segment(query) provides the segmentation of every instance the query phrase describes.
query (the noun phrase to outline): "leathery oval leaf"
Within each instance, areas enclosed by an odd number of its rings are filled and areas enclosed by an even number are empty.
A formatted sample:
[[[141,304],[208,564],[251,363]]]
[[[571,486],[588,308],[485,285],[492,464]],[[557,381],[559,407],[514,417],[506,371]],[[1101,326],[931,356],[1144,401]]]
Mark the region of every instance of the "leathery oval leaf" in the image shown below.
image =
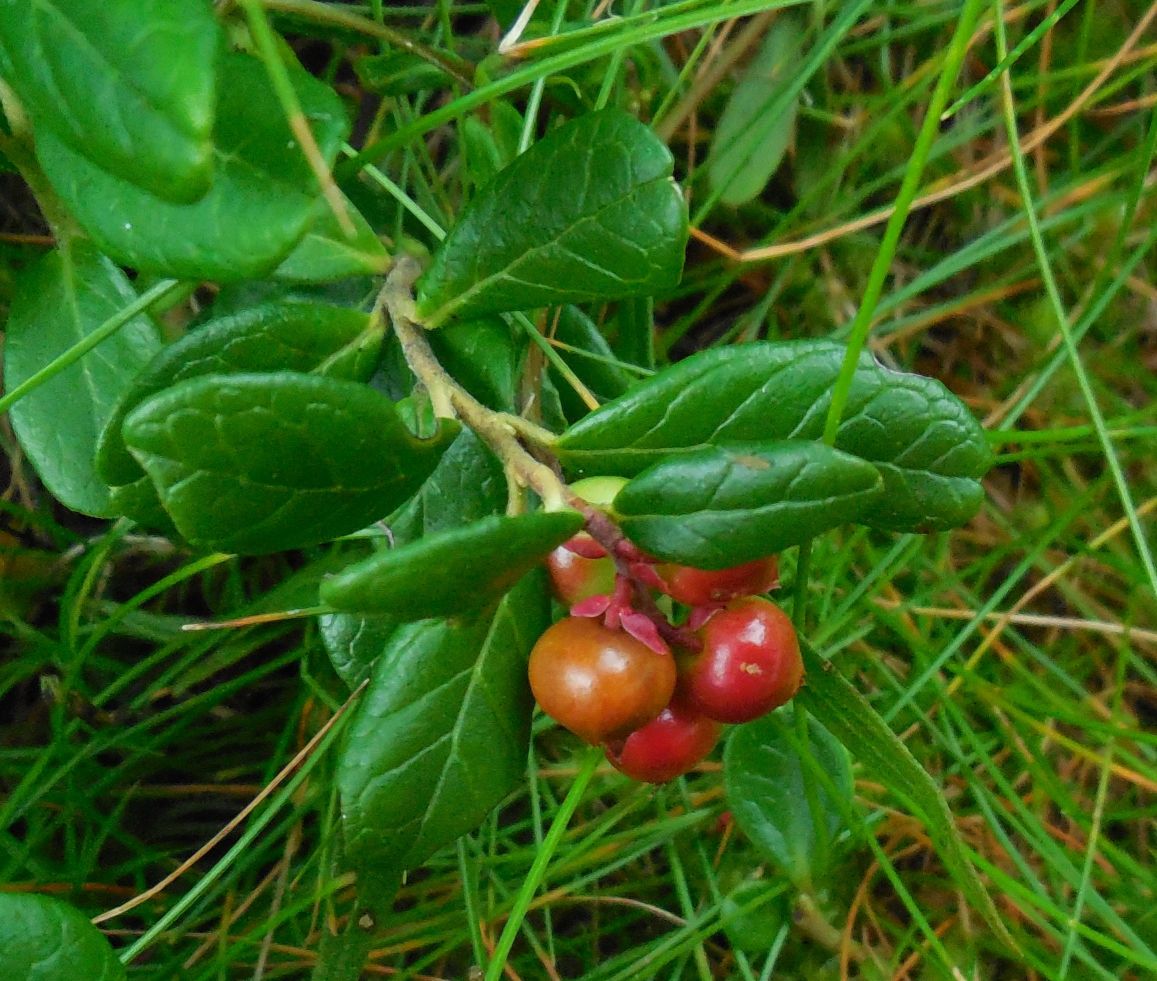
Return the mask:
[[[0,976],[23,981],[60,981],[67,978],[84,978],[93,981],[122,981],[126,976],[125,970],[106,938],[80,910],[52,897],[25,893],[0,893]]]
[[[115,485],[110,489],[111,508],[115,514],[129,518],[141,527],[174,540],[180,539],[180,535],[160,501],[156,488],[146,474],[142,471],[138,479],[129,483]]]
[[[38,135],[50,131],[102,169],[169,201],[193,201],[207,191],[213,172],[211,133],[217,96],[216,66],[222,35],[208,0],[103,0],[99,3],[79,4],[48,0],[0,4],[0,69],[28,111]]]
[[[463,526],[478,519],[502,513],[508,497],[504,472],[501,464],[471,429],[463,428],[441,456],[434,470],[415,495],[386,520],[394,546],[401,545],[444,530]],[[319,617],[319,632],[334,669],[352,690],[366,676],[385,648],[386,642],[403,621],[393,616],[334,613]]]
[[[513,411],[519,381],[518,372],[521,350],[509,327],[498,317],[488,317],[456,324],[429,334],[429,341],[439,361],[458,382],[488,407],[503,411]]]
[[[318,620],[319,634],[334,671],[352,692],[368,677],[373,665],[384,651],[389,640],[401,624],[395,618],[384,616],[365,616],[346,613],[335,613],[321,615]]]
[[[405,544],[426,535],[465,525],[475,520],[502,513],[508,501],[507,481],[502,464],[471,429],[465,426],[440,458],[436,467],[417,493],[388,518],[388,524],[395,544]]]
[[[425,325],[439,326],[452,316],[466,317],[553,304],[651,294],[675,286],[681,274],[688,224],[686,204],[673,178],[672,154],[650,129],[620,109],[605,109],[577,118],[553,131],[514,160],[481,189],[436,252],[431,266],[418,282],[417,315]]]
[[[282,262],[309,228],[321,196],[316,179],[286,121],[263,64],[255,58],[232,53],[220,58],[220,95],[214,134],[215,176],[209,191],[192,203],[176,203],[165,200],[100,168],[48,129],[38,136],[37,153],[45,174],[69,210],[103,251],[121,263],[158,275],[223,282],[257,278],[270,272]],[[289,75],[325,162],[331,166],[349,128],[342,101],[330,87],[297,69]]]
[[[349,534],[384,516],[414,492],[427,477],[458,427],[448,425],[432,440],[416,439],[403,425],[392,402],[361,383],[283,371],[258,374],[206,375],[188,379],[142,401],[127,417],[122,428],[127,446],[155,485],[161,501],[180,533],[193,544],[222,551],[260,553],[307,546]]]
[[[882,479],[873,464],[814,441],[776,441],[765,443],[733,443],[707,447],[658,463],[630,481],[616,496],[612,506],[626,535],[645,551],[658,558],[706,569],[726,568],[770,555],[859,517],[883,491]]]
[[[382,275],[392,261],[384,246],[362,213],[347,199],[343,199],[347,214],[354,228],[353,237],[347,236],[328,201],[321,199],[314,204],[315,216],[306,233],[273,273],[276,278],[294,282],[322,283],[359,275]]]
[[[322,602],[345,612],[388,614],[406,620],[453,616],[480,609],[493,601],[583,526],[582,516],[576,512],[542,512],[513,516],[492,516],[421,538],[414,542],[374,554],[324,581],[319,589]]]
[[[109,516],[118,512],[110,497],[110,489],[94,464],[98,437],[113,413],[118,397],[161,348],[160,332],[146,314],[139,314],[74,363],[15,403],[10,414],[14,430],[28,458],[50,492],[67,507],[90,515]],[[9,392],[90,336],[97,328],[138,299],[125,274],[86,242],[74,241],[65,249],[53,251],[22,272],[10,310],[4,346],[4,383]]]
[[[845,346],[820,339],[749,344],[700,352],[646,380],[578,422],[559,437],[555,450],[567,467],[585,473],[637,474],[660,459],[692,452],[723,441],[788,439],[816,440],[821,437],[835,381],[846,353]],[[965,405],[938,380],[885,368],[866,353],[860,356],[834,446],[873,463],[884,478],[885,493],[856,520],[886,530],[935,531],[964,523],[975,511],[983,496],[978,480],[994,462],[983,429]]]
[[[631,378],[619,365],[619,360],[598,326],[580,309],[572,305],[562,308],[550,326],[550,336],[557,342],[564,360],[588,392],[580,395],[571,381],[552,366],[549,371],[567,418],[577,420],[591,411],[592,407],[583,397],[589,393],[600,405],[622,394],[629,386]],[[652,325],[649,320],[645,328],[650,333]]]
[[[193,329],[159,352],[145,367],[119,399],[98,443],[97,470],[108,483],[119,486],[138,480],[145,475],[124,444],[121,426],[130,411],[150,396],[181,381],[201,375],[283,371],[314,373],[358,381],[368,380],[377,365],[384,332],[383,321],[358,310],[326,304],[276,300],[209,321]]]
[[[543,575],[536,569],[503,598],[493,612],[469,621],[424,620],[404,625],[389,640],[347,732],[336,776],[341,800],[346,857],[355,869],[405,869],[420,864],[436,851],[475,827],[524,777],[533,704],[525,671],[530,649],[548,624],[548,603]]]
[[[852,804],[854,794],[852,773],[847,751],[813,715],[808,716],[806,745],[801,740],[790,705],[750,723],[732,729],[724,753],[724,773],[728,804],[739,826],[798,888],[809,888],[826,873],[835,835],[843,826],[840,805],[832,799],[832,791],[812,774],[813,766],[828,776],[845,806]]]

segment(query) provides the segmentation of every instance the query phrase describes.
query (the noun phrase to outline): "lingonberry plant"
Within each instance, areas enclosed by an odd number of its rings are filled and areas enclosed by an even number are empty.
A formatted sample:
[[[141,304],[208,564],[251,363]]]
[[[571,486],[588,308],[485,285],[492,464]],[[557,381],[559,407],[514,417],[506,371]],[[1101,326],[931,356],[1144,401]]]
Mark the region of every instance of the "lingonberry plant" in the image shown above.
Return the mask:
[[[479,824],[524,778],[535,696],[543,710],[637,780],[662,783],[687,772],[713,750],[723,723],[748,723],[791,699],[807,666],[808,725],[831,762],[829,798],[851,782],[841,739],[885,780],[901,780],[983,916],[997,919],[935,791],[866,702],[797,637],[786,615],[760,595],[778,586],[777,555],[850,523],[883,533],[949,530],[974,514],[992,454],[971,412],[936,380],[887,369],[857,346],[819,339],[760,341],[705,350],[663,368],[637,356],[644,380],[591,373],[614,390],[597,408],[563,395],[589,389],[545,339],[553,331],[605,368],[608,334],[617,337],[619,365],[652,334],[650,300],[679,284],[688,232],[687,205],[664,140],[625,109],[560,100],[541,138],[482,180],[442,239],[426,221],[381,228],[365,173],[417,215],[419,207],[375,167],[388,146],[372,146],[340,162],[352,125],[339,92],[295,63],[255,1],[217,12],[207,1],[173,4],[104,0],[99,18],[59,4],[0,4],[1,151],[22,172],[51,225],[54,247],[22,273],[8,319],[3,366],[13,429],[44,485],[68,509],[137,525],[192,551],[253,555],[295,550],[327,564],[314,607],[337,679],[356,692],[333,761],[341,826],[331,876],[353,873],[353,890],[336,898],[345,929],[322,925],[317,978],[356,978],[403,875]],[[100,938],[81,932],[69,957],[91,976],[118,976],[119,964]],[[729,738],[726,777],[735,786],[756,754]],[[29,903],[28,921],[59,927],[61,911]],[[150,38],[124,63],[126,38]],[[560,601],[552,614],[543,563]],[[488,133],[485,113],[464,119]]]
[[[556,599],[568,607],[601,595],[610,595],[615,585],[615,563],[604,548],[586,532],[580,532],[550,553],[546,560],[552,591]],[[610,477],[596,477],[578,481],[571,485],[572,493],[588,503],[605,507],[610,505],[618,491],[626,484],[626,479]]]
[[[587,742],[596,745],[621,740],[654,719],[667,705],[676,687],[675,661],[668,653],[654,651],[625,632],[609,628],[595,619],[564,617],[548,629],[535,644],[529,659],[529,683],[538,703],[546,713]]]
[[[775,604],[757,597],[733,600],[707,621],[701,630],[702,650],[687,660],[683,675],[687,699],[702,713],[720,722],[733,723],[749,722],[786,703],[794,696],[803,679],[803,664],[796,632],[790,620]]]
[[[722,570],[705,570],[683,565],[669,563],[659,566],[656,571],[662,582],[662,591],[681,603],[690,606],[703,606],[715,603],[725,603],[731,599],[765,593],[778,584],[778,564],[775,555]]]
[[[607,743],[607,757],[617,769],[635,780],[650,783],[664,783],[684,774],[709,755],[719,739],[721,727],[717,721],[706,716],[684,699],[675,697],[658,715],[623,739]]]

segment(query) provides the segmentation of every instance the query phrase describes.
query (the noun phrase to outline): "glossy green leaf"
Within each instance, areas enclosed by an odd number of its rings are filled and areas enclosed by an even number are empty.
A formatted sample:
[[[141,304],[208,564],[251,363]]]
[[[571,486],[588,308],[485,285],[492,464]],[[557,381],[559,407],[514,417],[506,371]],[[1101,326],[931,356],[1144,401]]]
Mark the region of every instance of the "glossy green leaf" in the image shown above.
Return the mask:
[[[935,848],[968,902],[1010,949],[1017,948],[968,854],[968,850],[940,789],[901,740],[855,687],[839,673],[831,662],[821,658],[807,642],[801,639],[807,682],[795,697],[810,713],[823,719],[827,727],[863,766],[868,777],[882,783],[923,821]]]
[[[389,518],[389,526],[396,543],[407,543],[426,535],[467,524],[475,520],[504,512],[508,499],[508,488],[502,464],[471,430],[464,428],[442,456],[434,471],[422,486],[419,492]]]
[[[384,274],[390,263],[391,257],[365,218],[350,202],[346,201],[347,213],[354,226],[354,235],[350,237],[346,235],[328,201],[321,199],[315,205],[316,217],[294,249],[274,271],[274,276],[296,282],[327,282],[350,276]]]
[[[469,116],[461,122],[460,143],[462,149],[464,173],[474,188],[480,188],[486,185],[502,168],[508,161],[501,160],[501,152],[493,134],[485,122],[474,116]]]
[[[335,671],[344,683],[352,690],[368,677],[374,664],[385,650],[389,641],[401,625],[396,618],[384,616],[365,616],[347,613],[322,614],[318,621],[319,631],[323,645]]]
[[[418,315],[427,325],[438,326],[452,316],[464,317],[591,299],[609,299],[659,292],[679,282],[687,233],[687,211],[681,192],[672,179],[673,163],[670,153],[650,129],[619,109],[606,109],[580,117],[554,131],[504,168],[467,206],[457,224],[435,254],[433,263],[418,284]]]
[[[97,441],[120,395],[162,346],[158,330],[146,315],[138,315],[72,365],[17,402],[9,413],[18,439],[47,488],[67,507],[88,514],[107,516],[115,513],[107,483],[98,475],[94,463]],[[53,251],[22,272],[11,307],[4,348],[4,382],[10,391],[76,345],[138,298],[123,272],[85,243],[77,241],[64,251]]]
[[[207,375],[185,380],[145,400],[128,415],[122,429],[127,445],[157,487],[162,503],[183,536],[194,544],[223,551],[257,553],[307,546],[348,534],[387,514],[416,490],[431,471],[454,429],[426,442],[415,438],[404,428],[392,403],[363,384],[312,375],[285,372],[264,374]]]
[[[465,174],[474,188],[480,188],[490,181],[498,172],[517,157],[519,141],[523,126],[523,116],[509,103],[502,100],[489,104],[488,123],[475,116],[468,116],[461,123],[460,140]]]
[[[486,121],[476,116],[469,116],[461,120],[459,138],[463,159],[464,175],[469,181],[469,185],[476,190],[483,187],[518,156],[519,142],[523,128],[523,117],[509,102],[499,101],[490,105]]]
[[[402,545],[503,512],[506,506],[508,494],[502,465],[470,429],[464,427],[438,461],[437,465],[418,492],[386,521],[394,545]],[[322,640],[335,670],[351,688],[365,676],[384,649],[386,641],[400,623],[393,617],[340,613],[321,616],[320,623]]]
[[[845,803],[853,799],[853,781],[847,751],[814,716],[809,715],[806,747],[798,733],[793,712],[787,707],[732,730],[724,752],[724,773],[728,804],[739,827],[797,888],[809,889],[825,875],[830,861],[832,841],[843,825],[839,805],[833,801],[831,791],[812,773],[812,764],[826,774]]]
[[[358,381],[368,380],[377,365],[384,329],[382,322],[361,311],[322,304],[284,301],[255,306],[196,327],[156,355],[120,397],[99,440],[97,466],[101,478],[116,486],[142,479],[144,473],[123,442],[122,424],[129,412],[147,398],[182,381],[199,376],[281,371],[312,373]]]
[[[859,517],[882,492],[883,482],[873,464],[817,442],[777,441],[765,443],[731,443],[708,447],[658,463],[630,481],[616,496],[613,506],[625,534],[645,551],[659,558],[707,569],[725,568],[773,554]]]
[[[570,422],[565,413],[560,395],[549,373],[542,377],[539,387],[537,408],[543,425],[552,432],[564,431]]]
[[[847,350],[842,345],[820,340],[759,343],[704,351],[664,370],[577,423],[561,436],[555,448],[566,466],[585,473],[635,474],[665,457],[692,452],[721,441],[821,438],[834,383]],[[938,530],[962,524],[974,514],[984,495],[978,481],[994,460],[983,430],[967,408],[937,380],[885,368],[865,353],[859,360],[835,447],[874,463],[884,479],[885,491],[873,507],[856,519],[878,528],[914,531]]]
[[[162,505],[155,486],[146,474],[142,471],[138,479],[128,483],[116,485],[110,488],[110,508],[115,515],[127,517],[142,527],[158,534],[174,539],[179,539],[180,535],[168,513]]]
[[[629,386],[630,376],[616,363],[618,359],[596,324],[576,306],[566,306],[552,323],[553,339],[560,344],[559,355],[598,402],[604,403],[624,393]],[[564,377],[552,367],[551,377],[568,417],[577,420],[591,411]]]
[[[474,611],[490,604],[583,526],[582,515],[569,511],[483,518],[462,527],[431,534],[409,544],[376,553],[323,582],[320,592],[321,600],[336,609],[358,613],[388,614],[406,620],[453,616]]]
[[[534,572],[506,596],[493,614],[463,624],[431,619],[402,626],[390,641],[350,725],[338,769],[347,859],[357,868],[402,869],[413,867],[476,826],[524,777],[533,703],[525,674],[530,649],[548,623],[548,607],[542,575]]]
[[[49,180],[68,208],[103,251],[127,266],[169,277],[226,281],[259,277],[272,271],[284,260],[316,217],[320,193],[317,182],[294,138],[273,91],[264,65],[256,58],[229,54],[220,60],[220,94],[214,138],[215,174],[210,191],[193,203],[181,204],[165,201],[99,168],[49,130],[38,136],[37,154]],[[334,90],[300,70],[289,74],[325,161],[331,165],[349,129],[343,106]]]
[[[656,363],[654,314],[654,300],[650,297],[640,297],[623,301],[618,306],[615,316],[616,327],[613,345],[615,353],[624,363],[637,366],[649,373],[655,371]]]
[[[101,168],[166,200],[189,202],[207,192],[213,172],[211,133],[217,96],[215,71],[221,37],[208,0],[107,0],[83,5],[62,0],[27,0],[0,4],[0,73],[16,92],[34,124],[38,138],[50,132]]]
[[[486,406],[503,411],[513,411],[518,381],[517,368],[519,352],[509,327],[499,318],[491,317],[451,325],[442,330],[430,333],[429,341],[439,361],[454,378]]]
[[[272,303],[289,302],[313,303],[362,309],[370,307],[380,290],[381,281],[367,276],[359,276],[323,283],[302,283],[272,278],[252,280],[221,284],[209,312],[215,319],[244,312],[251,307]]]
[[[126,977],[126,972],[106,938],[79,910],[57,899],[30,893],[0,893],[0,977],[22,981],[63,981],[82,978],[86,981],[120,981]]]
[[[800,20],[788,13],[781,13],[769,29],[759,50],[733,91],[717,125],[707,166],[709,182],[723,203],[734,205],[746,203],[758,195],[778,168],[792,139],[799,100],[797,77],[802,57],[802,46],[805,32]]]

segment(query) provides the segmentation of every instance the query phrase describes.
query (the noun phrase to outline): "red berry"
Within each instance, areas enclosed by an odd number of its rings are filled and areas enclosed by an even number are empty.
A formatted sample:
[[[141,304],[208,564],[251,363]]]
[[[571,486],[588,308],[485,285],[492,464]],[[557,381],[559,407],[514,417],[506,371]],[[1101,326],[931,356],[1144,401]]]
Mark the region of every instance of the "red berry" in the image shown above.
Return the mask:
[[[606,755],[610,762],[625,775],[642,782],[661,783],[669,781],[689,771],[710,753],[718,740],[721,729],[719,723],[703,715],[685,701],[676,697],[656,718],[628,736],[621,746],[607,748]]]
[[[803,668],[796,632],[789,618],[773,603],[757,596],[733,601],[709,619],[700,632],[703,650],[683,663],[681,687],[691,702],[706,715],[721,722],[741,723],[753,720],[790,700],[801,685]]]
[[[655,718],[668,703],[674,690],[677,675],[673,657],[657,653],[622,631],[611,630],[598,620],[567,617],[554,624],[539,638],[530,655],[529,674],[531,689],[544,712],[591,745],[622,738]]]
[[[572,606],[593,596],[611,593],[614,586],[615,570],[613,561],[603,553],[601,558],[589,557],[591,546],[597,546],[593,539],[583,531],[554,550],[548,555],[546,562],[554,594],[564,604]]]
[[[775,555],[722,570],[706,570],[675,564],[663,564],[656,569],[664,584],[663,591],[679,602],[689,606],[699,606],[717,603],[724,603],[736,598],[764,593],[778,584],[778,564]]]

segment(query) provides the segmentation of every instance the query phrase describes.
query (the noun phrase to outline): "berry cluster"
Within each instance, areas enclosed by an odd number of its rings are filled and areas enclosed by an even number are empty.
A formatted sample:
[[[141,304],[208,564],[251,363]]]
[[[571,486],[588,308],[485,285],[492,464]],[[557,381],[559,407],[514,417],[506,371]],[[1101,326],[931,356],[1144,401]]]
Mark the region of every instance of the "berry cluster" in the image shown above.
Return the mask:
[[[754,720],[792,699],[802,680],[803,667],[793,623],[776,605],[759,595],[777,585],[777,559],[770,557],[723,570],[707,570],[653,561],[622,538],[605,546],[584,531],[555,550],[546,561],[555,595],[571,612],[544,633],[531,652],[529,668],[530,687],[544,712],[588,743],[604,746],[609,761],[630,778],[653,783],[666,782],[688,771],[714,749],[723,725]],[[689,609],[677,627],[663,611],[665,596]]]

